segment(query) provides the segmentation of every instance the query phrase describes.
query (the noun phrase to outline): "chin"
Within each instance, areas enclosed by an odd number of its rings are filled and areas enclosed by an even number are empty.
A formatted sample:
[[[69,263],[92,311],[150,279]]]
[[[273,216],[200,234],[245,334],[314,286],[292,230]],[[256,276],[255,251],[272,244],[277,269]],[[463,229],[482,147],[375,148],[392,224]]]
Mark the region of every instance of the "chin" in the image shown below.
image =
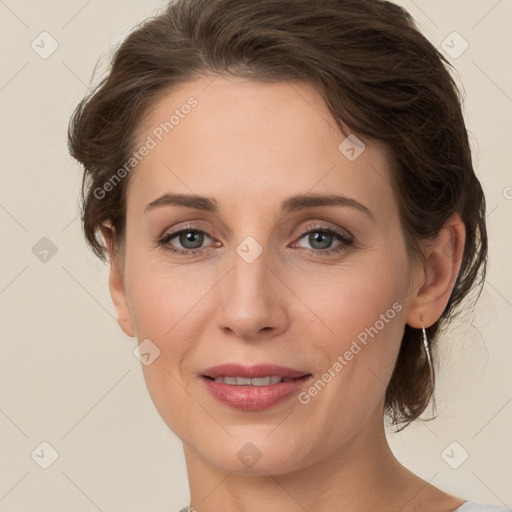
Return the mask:
[[[267,428],[259,435],[253,435],[255,432],[254,425],[247,429],[246,435],[239,431],[237,435],[227,438],[227,434],[221,438],[202,436],[200,444],[189,440],[184,440],[185,444],[193,448],[196,453],[210,464],[224,471],[247,475],[278,475],[293,472],[314,462],[307,456],[308,450],[304,443],[303,436],[298,436],[296,441],[288,436],[280,436],[275,433],[269,434],[272,430]],[[320,450],[312,450],[312,452],[318,454]]]

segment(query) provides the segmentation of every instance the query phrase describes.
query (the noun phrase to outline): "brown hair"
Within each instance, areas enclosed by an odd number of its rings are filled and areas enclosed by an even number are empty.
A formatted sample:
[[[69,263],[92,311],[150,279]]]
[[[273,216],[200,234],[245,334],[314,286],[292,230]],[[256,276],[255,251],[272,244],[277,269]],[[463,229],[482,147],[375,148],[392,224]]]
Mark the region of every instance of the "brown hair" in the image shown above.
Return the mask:
[[[427,329],[430,346],[434,348],[438,332],[476,283],[481,285],[485,276],[487,249],[484,194],[473,168],[468,136],[462,113],[462,97],[448,69],[449,63],[420,32],[407,11],[391,2],[379,0],[177,0],[169,4],[163,12],[145,21],[130,34],[116,51],[108,74],[76,108],[69,125],[69,146],[71,155],[85,167],[82,188],[82,223],[86,239],[95,253],[105,261],[106,251],[97,228],[108,219],[115,227],[116,247],[123,248],[128,177],[99,199],[94,191],[102,188],[133,153],[137,128],[142,118],[155,103],[175,85],[209,74],[223,73],[264,82],[303,80],[315,86],[342,132],[347,125],[353,133],[381,141],[391,154],[393,183],[409,255],[421,255],[419,241],[434,238],[450,215],[458,211],[465,225],[466,237],[461,267],[447,305],[440,319]],[[406,325],[396,365],[386,392],[385,410],[395,425],[405,423],[402,429],[422,414],[433,395],[434,386],[421,344],[421,331]]]

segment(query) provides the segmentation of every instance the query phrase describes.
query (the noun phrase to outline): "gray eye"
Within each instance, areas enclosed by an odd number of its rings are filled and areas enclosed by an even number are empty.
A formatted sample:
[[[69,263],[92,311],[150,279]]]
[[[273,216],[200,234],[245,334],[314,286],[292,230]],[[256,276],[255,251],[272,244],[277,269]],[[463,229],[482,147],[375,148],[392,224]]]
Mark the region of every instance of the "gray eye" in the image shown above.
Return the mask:
[[[305,234],[300,240],[301,240],[307,237],[307,241],[311,246],[311,248],[319,250],[323,250],[331,248],[334,240],[336,240],[336,236],[326,231],[318,230],[314,230],[309,233]]]
[[[183,230],[171,239],[168,241],[171,242],[175,239],[178,239],[179,245],[181,245],[183,249],[190,250],[201,248],[204,242],[205,238],[210,238],[204,233],[200,231],[194,230]]]

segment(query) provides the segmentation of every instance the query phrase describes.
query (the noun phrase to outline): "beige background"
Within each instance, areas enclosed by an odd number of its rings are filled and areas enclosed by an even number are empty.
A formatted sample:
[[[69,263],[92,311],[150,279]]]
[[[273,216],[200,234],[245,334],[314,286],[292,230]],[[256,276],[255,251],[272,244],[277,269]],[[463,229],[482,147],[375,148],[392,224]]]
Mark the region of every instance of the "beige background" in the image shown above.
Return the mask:
[[[180,442],[169,430],[156,411],[145,388],[139,361],[132,355],[137,342],[124,336],[117,324],[107,285],[107,269],[84,247],[78,217],[79,166],[67,155],[66,132],[70,114],[87,89],[99,55],[108,64],[108,52],[129,30],[166,2],[125,0],[56,1],[0,0],[1,69],[0,74],[1,157],[0,222],[3,251],[0,269],[1,347],[0,372],[0,511],[173,511],[188,502],[187,480]],[[476,166],[487,195],[490,242],[490,271],[477,311],[468,311],[445,337],[437,398],[440,418],[428,423],[413,425],[400,434],[389,433],[390,443],[400,461],[427,481],[458,496],[511,507],[512,348],[509,321],[512,316],[512,292],[510,222],[512,215],[511,130],[512,104],[511,41],[512,3],[508,0],[402,0],[398,3],[408,8],[437,48],[455,30],[470,44],[465,52],[453,59],[467,95],[465,116],[471,134]],[[30,46],[45,30],[59,43],[56,51],[44,60]],[[58,252],[43,263],[32,251],[43,236],[51,240]],[[47,470],[34,461],[49,460],[49,449],[39,445],[46,440],[59,455]],[[452,36],[447,41],[456,52],[464,42]],[[456,470],[449,466],[460,464],[466,450],[468,457]]]

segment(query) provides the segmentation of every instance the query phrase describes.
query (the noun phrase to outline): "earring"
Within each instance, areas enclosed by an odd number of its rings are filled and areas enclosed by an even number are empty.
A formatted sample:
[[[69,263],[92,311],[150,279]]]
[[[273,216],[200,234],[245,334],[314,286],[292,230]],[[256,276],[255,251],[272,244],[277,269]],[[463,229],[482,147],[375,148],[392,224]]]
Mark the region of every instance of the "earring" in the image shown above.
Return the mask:
[[[429,345],[427,339],[426,332],[423,323],[423,321],[421,321],[422,327],[422,333],[423,345],[426,355],[429,367],[430,373],[430,378],[433,385],[434,382],[434,373],[431,355]]]

